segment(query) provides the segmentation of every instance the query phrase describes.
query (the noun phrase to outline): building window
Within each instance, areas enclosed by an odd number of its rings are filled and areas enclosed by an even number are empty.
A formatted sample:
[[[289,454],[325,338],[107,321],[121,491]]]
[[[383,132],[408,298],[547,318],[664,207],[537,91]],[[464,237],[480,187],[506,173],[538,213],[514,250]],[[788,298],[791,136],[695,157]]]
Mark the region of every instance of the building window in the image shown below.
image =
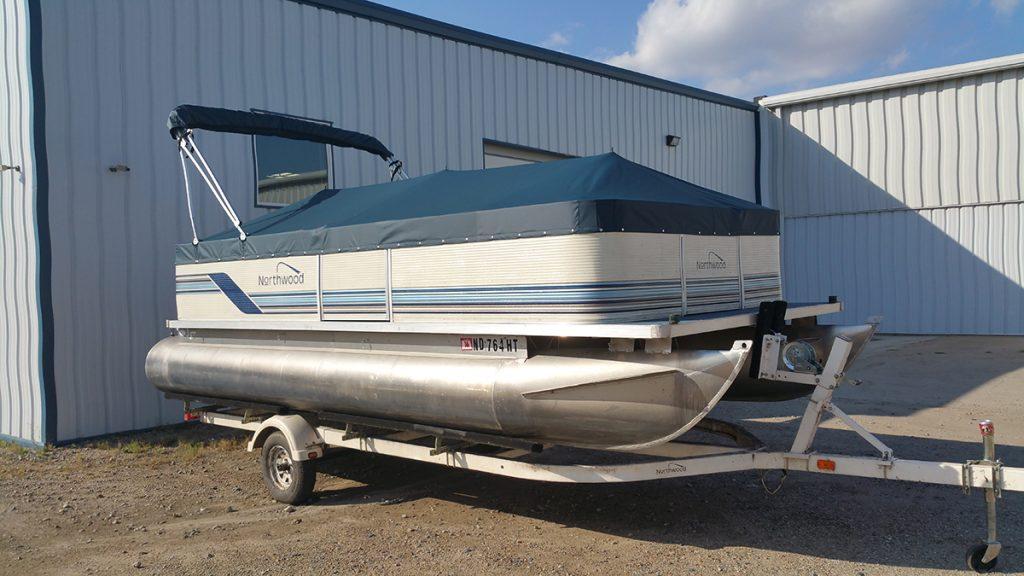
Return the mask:
[[[484,150],[484,168],[487,169],[535,163],[570,158],[570,156],[542,150],[492,141],[484,140],[483,146]]]
[[[256,179],[256,194],[255,203],[257,207],[281,207],[306,198],[328,187],[330,180],[330,147],[324,144],[269,136],[255,135],[253,139],[253,150]],[[302,119],[329,124],[331,122],[298,117]],[[269,113],[261,110],[253,110],[254,112]]]

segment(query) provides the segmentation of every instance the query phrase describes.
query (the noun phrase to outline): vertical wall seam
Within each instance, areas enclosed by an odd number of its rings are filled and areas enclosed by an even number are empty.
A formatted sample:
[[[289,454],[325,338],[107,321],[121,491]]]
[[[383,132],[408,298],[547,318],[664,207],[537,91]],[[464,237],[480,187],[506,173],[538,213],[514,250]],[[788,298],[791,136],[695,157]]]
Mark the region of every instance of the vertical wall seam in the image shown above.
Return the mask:
[[[895,92],[894,97],[896,100],[896,112],[898,115],[899,127],[899,131],[896,135],[900,143],[900,151],[898,160],[899,166],[899,172],[897,176],[902,198],[902,205],[911,206],[910,194],[907,181],[908,142],[907,133],[907,117],[905,105],[906,99],[906,92],[905,88],[898,88]]]
[[[16,392],[15,383],[18,379],[12,374],[12,349],[10,337],[12,324],[9,320],[10,311],[7,301],[6,281],[10,277],[7,270],[9,258],[5,256],[13,251],[8,245],[5,227],[0,226],[0,251],[5,257],[0,260],[0,318],[4,323],[4,334],[3,347],[0,351],[0,357],[4,359],[3,366],[4,387],[7,392],[6,398],[0,394],[0,400],[7,400],[0,413],[0,417],[7,416],[3,421],[8,427],[12,437],[17,433],[15,429],[15,403],[13,399]],[[4,57],[4,84],[5,102],[13,102],[13,93],[6,51]],[[6,3],[0,5],[0,14],[4,31],[15,25],[9,23],[12,19],[7,10],[14,5]],[[13,130],[6,130],[6,134],[8,150],[13,153]],[[0,178],[10,178],[13,184],[16,180],[16,172],[0,173]],[[6,111],[9,122],[13,125],[13,107],[9,106]],[[4,212],[4,198],[0,195],[0,219]],[[5,49],[8,41],[5,37],[3,46]],[[0,434],[4,434],[4,428],[0,426]],[[13,215],[13,209],[8,211]]]
[[[762,197],[761,176],[762,147],[761,110],[760,106],[758,109],[753,112],[754,124],[754,183],[755,203],[763,206]]]
[[[54,328],[52,302],[51,269],[51,251],[49,217],[49,179],[46,149],[45,96],[42,68],[42,28],[40,0],[28,0],[29,27],[30,83],[32,106],[31,110],[33,158],[35,182],[36,241],[37,245],[38,319],[40,326],[39,364],[42,393],[41,407],[43,420],[41,443],[56,441],[57,406],[55,396],[53,340]]]
[[[60,72],[64,87],[71,86],[70,75],[66,62],[71,60],[70,5],[64,2],[61,6],[63,48],[65,63]],[[75,398],[74,406],[80,405],[79,396],[85,392],[80,382],[82,377],[79,370],[71,370],[62,383],[72,388],[69,394]],[[61,156],[67,159],[67,171],[71,174],[78,174],[79,157],[72,154],[72,145],[68,137],[61,141]],[[70,294],[77,294],[79,287],[79,269],[78,259],[71,257],[68,263],[70,270],[67,283]],[[76,221],[70,217],[67,226],[68,244],[75,247],[78,243]],[[71,110],[73,95],[70,90],[63,90],[62,103],[65,110]],[[65,134],[73,134],[73,114],[66,113],[63,129]],[[76,337],[79,332],[79,315],[71,315],[70,320],[72,337]],[[67,213],[75,214],[74,199],[65,197],[62,202]],[[81,355],[79,348],[75,347],[70,354],[73,362],[77,364]],[[75,435],[79,433],[77,416],[72,416]],[[58,425],[58,434],[62,431]],[[68,183],[65,176],[64,185]]]
[[[16,274],[29,260],[29,240],[26,228],[34,227],[25,196],[11,195],[11,222],[17,225],[11,227],[13,251],[24,262],[15,264],[10,297],[14,303],[13,314],[7,318],[17,326],[17,337],[15,347],[15,373],[23,372],[20,376],[28,376],[27,359],[32,353],[32,334],[31,319],[34,311],[29,309],[29,295],[33,290],[30,274]],[[19,421],[22,432],[34,436],[40,428],[34,408],[41,402],[34,385],[19,386],[19,403],[22,411]],[[25,31],[23,24],[27,18],[25,13],[20,14],[16,7],[15,12],[18,26],[14,27],[13,42],[15,53],[13,60],[14,77],[20,79],[29,74],[21,57]],[[12,156],[22,158],[22,165],[31,152],[25,149],[24,134],[21,130],[9,135]],[[25,110],[21,89],[19,88],[17,102],[19,125],[23,126],[26,112],[31,119],[31,105]],[[21,391],[27,392],[27,411],[25,398]],[[27,185],[26,190],[31,193],[32,187]],[[22,183],[27,180],[21,176]],[[23,170],[28,171],[27,165]]]
[[[122,112],[121,137],[118,146],[120,153],[120,160],[130,166],[134,163],[129,160],[129,151],[126,145],[128,141],[128,127],[127,110],[128,104],[127,43],[125,30],[127,26],[125,7],[124,3],[119,3],[117,9],[118,23],[118,68],[120,88],[119,93],[121,99],[120,108]],[[125,335],[129,353],[133,358],[136,345],[133,316],[137,295],[135,290],[127,288],[123,310],[125,314]],[[131,220],[133,195],[130,191],[131,178],[129,173],[125,173],[118,188],[123,191],[122,206],[124,222],[121,228],[124,232],[131,229],[127,225]],[[134,272],[132,253],[138,246],[124,233],[128,256],[125,260],[125,273],[124,286],[131,287],[133,283]],[[128,405],[132,407],[131,421],[133,429],[139,427],[137,420],[139,415],[138,402],[135,386],[130,384],[127,391]],[[128,383],[133,383],[132,366],[128,364],[120,368]]]
[[[104,239],[103,235],[107,227],[105,194],[101,194],[98,201],[92,204],[98,229],[97,247],[98,291],[97,305],[100,331],[106,333],[108,323],[111,317],[105,305],[104,297],[107,293],[108,279]],[[99,357],[99,367],[98,374],[103,383],[104,396],[101,403],[103,407],[104,421],[111,421],[112,416],[111,401],[115,394],[111,389],[110,368],[108,361],[109,351],[103,350]],[[101,51],[100,42],[98,9],[89,10],[92,20],[90,30],[93,43],[91,55],[91,70],[98,75],[101,65],[99,57]],[[91,116],[92,130],[91,134],[98,135],[102,134],[101,109],[99,113]],[[103,175],[99,170],[99,166],[91,166],[97,190],[104,190]],[[97,81],[92,86],[96,104],[102,102],[101,82]],[[103,161],[99,154],[100,148],[96,148],[97,160]]]
[[[995,76],[996,80],[994,81],[993,92],[994,125],[995,131],[994,139],[996,146],[994,155],[995,157],[995,172],[994,176],[995,194],[996,201],[1002,199],[1001,182],[1001,173],[1000,168],[1001,162],[1000,145],[1001,141],[1000,136],[1000,124],[999,120],[1000,110],[999,85],[999,76]]]
[[[922,88],[919,86],[914,89],[918,98],[918,129],[918,197],[922,200],[917,204],[924,209],[925,206],[925,114],[924,112],[925,108],[922,104]]]
[[[1024,85],[1024,69],[1014,71],[1012,78],[1013,93],[1012,100],[1012,119],[1008,120],[1015,132],[1014,142],[1015,154],[1015,160],[1010,168],[1012,172],[1012,192],[1014,198],[1024,199],[1024,152],[1022,148],[1024,141],[1022,134],[1024,130],[1024,118],[1022,114],[1021,105],[1024,100],[1024,94],[1021,89]]]
[[[990,86],[984,77],[974,77],[971,82],[974,89],[974,103],[973,118],[968,118],[973,121],[973,137],[975,144],[973,163],[967,164],[974,167],[973,180],[972,185],[975,189],[978,201],[981,202],[986,196],[983,173],[988,172],[987,167],[981,164],[986,161],[988,145],[986,136],[987,130],[980,123],[987,113],[987,105],[991,100],[986,93]],[[997,177],[996,173],[991,175]]]
[[[38,334],[38,308],[31,305],[33,293],[38,297],[38,274],[32,275],[27,264],[34,260],[38,270],[38,256],[37,243],[31,241],[29,230],[34,230],[31,234],[35,236],[35,209],[33,192],[31,197],[22,197],[17,200],[16,213],[21,223],[21,233],[15,237],[15,248],[18,252],[17,242],[21,241],[21,253],[25,258],[24,265],[19,267],[25,272],[21,277],[21,289],[15,291],[14,296],[18,303],[17,318],[19,326],[24,325],[26,331],[18,343],[19,359],[18,364],[26,367],[26,375],[31,373],[28,367],[32,362],[29,358],[39,349]],[[44,435],[44,398],[38,383],[33,382],[27,386],[30,410],[27,421],[29,433],[35,436],[35,430],[39,430],[39,438]],[[26,47],[27,59],[15,58],[16,76],[20,78],[28,78],[31,84],[30,60],[32,55],[27,47],[31,40],[31,35],[27,29],[23,31],[20,26],[16,31],[15,42],[20,54],[22,46]],[[23,133],[19,133],[17,139],[19,155],[23,158],[35,154],[32,150],[30,127],[29,132],[30,143],[26,146]],[[24,6],[19,22],[28,22],[27,6]],[[24,114],[23,99],[19,97],[19,110]],[[31,126],[32,104],[28,111]],[[35,258],[28,256],[35,249]],[[35,378],[41,378],[40,370]]]
[[[934,92],[936,125],[936,157],[937,161],[935,165],[936,175],[937,193],[938,193],[935,205],[939,206],[943,205],[943,189],[942,158],[943,144],[942,140],[943,130],[942,128],[943,124],[942,115],[940,106],[941,102],[940,94],[941,88],[941,84],[936,84],[936,88]],[[925,207],[933,207],[926,204]]]

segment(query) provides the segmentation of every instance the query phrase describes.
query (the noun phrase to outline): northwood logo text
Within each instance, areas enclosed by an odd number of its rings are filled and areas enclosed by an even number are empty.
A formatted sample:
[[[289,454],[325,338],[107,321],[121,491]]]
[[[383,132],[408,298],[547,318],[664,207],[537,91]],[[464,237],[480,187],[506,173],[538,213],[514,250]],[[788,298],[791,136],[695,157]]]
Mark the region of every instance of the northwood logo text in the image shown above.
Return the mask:
[[[304,285],[304,273],[294,267],[280,261],[276,266],[276,273],[272,275],[258,275],[258,284],[261,286]],[[282,266],[286,269],[282,271]]]

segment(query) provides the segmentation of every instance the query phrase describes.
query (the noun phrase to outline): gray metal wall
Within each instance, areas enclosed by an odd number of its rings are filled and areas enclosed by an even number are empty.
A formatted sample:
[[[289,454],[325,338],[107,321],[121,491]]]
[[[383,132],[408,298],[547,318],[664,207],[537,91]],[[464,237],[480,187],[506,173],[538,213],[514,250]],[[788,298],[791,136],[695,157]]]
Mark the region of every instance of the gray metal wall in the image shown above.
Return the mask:
[[[883,330],[902,333],[1024,334],[1024,69],[1014,69],[781,107],[761,117],[766,151],[764,184],[784,216],[784,291],[790,300],[814,299],[834,293],[846,298],[848,309],[837,321],[858,321],[870,314],[884,314]]]
[[[753,199],[754,123],[750,112],[289,1],[99,0],[43,3],[44,61],[51,206],[58,438],[68,439],[177,421],[181,404],[162,401],[144,378],[143,362],[147,349],[164,334],[163,321],[174,316],[172,247],[188,238],[181,179],[173,146],[164,125],[167,112],[178,103],[264,109],[335,121],[335,125],[374,134],[405,160],[409,174],[482,167],[484,138],[573,155],[590,155],[614,149],[619,155],[723,192]],[[250,142],[242,137],[200,134],[198,139],[243,218],[255,216]],[[385,176],[380,162],[364,154],[335,153],[336,185],[347,186],[380,181]],[[225,228],[228,222],[208,201],[200,209],[199,225],[205,233]],[[663,145],[667,132],[683,137],[676,149]],[[127,164],[131,172],[111,174],[108,165]]]
[[[32,142],[32,100],[28,51],[29,18],[24,0],[2,0],[0,4],[0,133],[0,164],[19,166],[21,171],[8,170],[0,173],[0,438],[13,438],[37,444],[43,442],[44,429],[42,419],[43,397],[39,368],[40,325],[38,303],[37,251],[35,216],[35,196],[36,188]]]

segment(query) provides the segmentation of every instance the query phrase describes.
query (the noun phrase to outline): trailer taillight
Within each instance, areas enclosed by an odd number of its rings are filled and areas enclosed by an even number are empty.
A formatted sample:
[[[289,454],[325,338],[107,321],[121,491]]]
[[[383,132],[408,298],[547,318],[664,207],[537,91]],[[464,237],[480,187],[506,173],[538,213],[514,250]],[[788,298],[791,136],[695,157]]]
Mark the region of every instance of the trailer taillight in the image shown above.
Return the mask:
[[[820,470],[834,472],[836,469],[836,463],[834,460],[826,459],[818,459],[816,462],[817,468]]]
[[[197,412],[187,411],[184,414],[184,421],[188,422],[193,421],[198,421],[201,417],[201,413]]]

